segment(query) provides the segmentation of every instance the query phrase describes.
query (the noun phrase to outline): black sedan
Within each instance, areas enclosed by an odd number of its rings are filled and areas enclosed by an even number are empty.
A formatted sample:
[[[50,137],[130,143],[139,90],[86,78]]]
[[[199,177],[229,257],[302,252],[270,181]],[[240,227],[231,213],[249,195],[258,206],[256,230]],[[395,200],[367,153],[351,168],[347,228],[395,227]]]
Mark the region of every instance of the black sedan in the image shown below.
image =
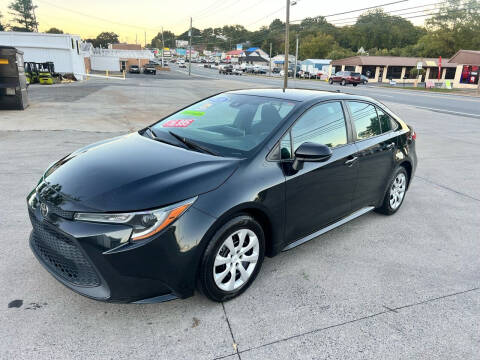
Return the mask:
[[[212,300],[223,301],[235,297],[247,289],[257,276],[265,256],[272,256],[301,244],[372,210],[389,215],[398,212],[416,169],[415,132],[384,105],[369,98],[333,92],[265,89],[226,92],[200,101],[175,113],[140,131],[87,146],[66,156],[48,168],[33,191],[27,197],[29,215],[33,226],[29,244],[40,263],[57,279],[72,290],[94,299],[115,302],[154,302],[191,296],[197,288]]]

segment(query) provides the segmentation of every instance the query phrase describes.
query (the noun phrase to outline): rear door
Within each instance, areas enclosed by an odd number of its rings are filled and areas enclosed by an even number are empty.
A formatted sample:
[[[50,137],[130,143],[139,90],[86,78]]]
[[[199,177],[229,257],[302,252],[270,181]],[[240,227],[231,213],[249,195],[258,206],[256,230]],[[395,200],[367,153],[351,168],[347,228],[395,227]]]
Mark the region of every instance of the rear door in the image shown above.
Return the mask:
[[[387,183],[389,180],[395,165],[394,153],[397,147],[396,136],[392,128],[392,123],[390,117],[378,107],[371,103],[362,101],[347,101],[347,107],[350,113],[357,152],[355,156],[359,166],[357,184],[353,198],[352,207],[354,211],[366,206],[376,206],[383,197]]]
[[[315,105],[304,113],[296,122],[280,143],[283,168],[286,179],[286,242],[290,243],[311,234],[325,226],[351,213],[351,203],[358,171],[357,164],[350,162],[357,150],[355,146],[351,141],[351,130],[341,101],[330,101]],[[327,162],[305,162],[302,169],[294,172],[291,167],[294,151],[305,142],[313,142],[329,146],[332,150],[333,155]]]

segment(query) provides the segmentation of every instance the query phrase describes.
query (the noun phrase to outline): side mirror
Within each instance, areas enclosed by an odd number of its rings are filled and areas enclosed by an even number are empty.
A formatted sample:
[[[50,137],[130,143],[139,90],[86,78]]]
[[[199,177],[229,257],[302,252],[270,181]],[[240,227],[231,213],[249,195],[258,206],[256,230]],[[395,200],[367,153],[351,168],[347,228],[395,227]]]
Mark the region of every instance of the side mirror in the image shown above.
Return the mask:
[[[305,142],[297,148],[292,166],[294,170],[300,170],[303,166],[303,162],[322,162],[326,161],[331,158],[332,152],[330,148],[326,145],[309,142]]]

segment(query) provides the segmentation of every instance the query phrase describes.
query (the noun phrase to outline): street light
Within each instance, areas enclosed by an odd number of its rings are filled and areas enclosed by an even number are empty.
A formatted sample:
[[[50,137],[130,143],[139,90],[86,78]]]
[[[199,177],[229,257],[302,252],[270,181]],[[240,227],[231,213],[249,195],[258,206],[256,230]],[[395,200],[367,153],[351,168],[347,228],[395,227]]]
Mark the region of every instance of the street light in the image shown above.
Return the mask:
[[[284,80],[283,91],[284,93],[288,85],[288,65],[289,45],[289,23],[290,11],[290,7],[295,5],[297,4],[297,0],[289,1],[291,0],[286,0],[286,10],[285,43],[284,65]]]

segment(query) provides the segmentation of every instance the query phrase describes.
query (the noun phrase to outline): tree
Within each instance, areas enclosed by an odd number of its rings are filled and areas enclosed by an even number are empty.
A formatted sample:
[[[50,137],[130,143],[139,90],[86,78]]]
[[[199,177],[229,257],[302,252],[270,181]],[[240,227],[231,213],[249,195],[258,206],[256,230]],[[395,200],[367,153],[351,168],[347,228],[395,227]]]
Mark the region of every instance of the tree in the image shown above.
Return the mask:
[[[34,11],[37,7],[32,4],[32,0],[13,0],[8,7],[11,10],[10,15],[14,16],[13,21],[19,25],[17,26],[12,26],[12,31],[32,32],[38,30],[38,23],[36,19]]]
[[[5,31],[5,26],[3,25],[1,20],[3,16],[0,11],[0,31]]]
[[[172,32],[167,30],[163,32],[164,46],[170,48],[174,48],[176,45],[175,40],[176,42],[176,35]],[[151,47],[162,49],[162,34],[160,31],[151,41]]]
[[[395,47],[406,47],[404,46],[415,44],[423,33],[421,29],[417,28],[409,21],[399,16],[392,16],[386,13],[381,9],[375,9],[360,15],[355,25],[349,28],[347,34],[350,44],[341,44],[355,51],[362,47],[367,48],[391,49]]]
[[[51,28],[46,31],[46,33],[55,34],[64,34],[63,30],[53,27]]]
[[[426,21],[427,29],[429,30],[428,34],[421,38],[418,44],[418,50],[422,56],[450,56],[460,49],[478,49],[480,46],[480,40],[479,36],[480,30],[480,7],[477,0],[447,0],[439,9],[436,14]]]
[[[108,48],[109,43],[110,44],[114,44],[119,43],[118,36],[118,35],[113,32],[101,32],[96,38],[91,41],[94,47],[99,48],[97,47]]]
[[[337,45],[334,39],[331,35],[327,35],[322,33],[318,33],[315,35],[309,35],[304,38],[301,43],[299,49],[299,57],[303,59],[310,58],[325,58],[328,54]]]

